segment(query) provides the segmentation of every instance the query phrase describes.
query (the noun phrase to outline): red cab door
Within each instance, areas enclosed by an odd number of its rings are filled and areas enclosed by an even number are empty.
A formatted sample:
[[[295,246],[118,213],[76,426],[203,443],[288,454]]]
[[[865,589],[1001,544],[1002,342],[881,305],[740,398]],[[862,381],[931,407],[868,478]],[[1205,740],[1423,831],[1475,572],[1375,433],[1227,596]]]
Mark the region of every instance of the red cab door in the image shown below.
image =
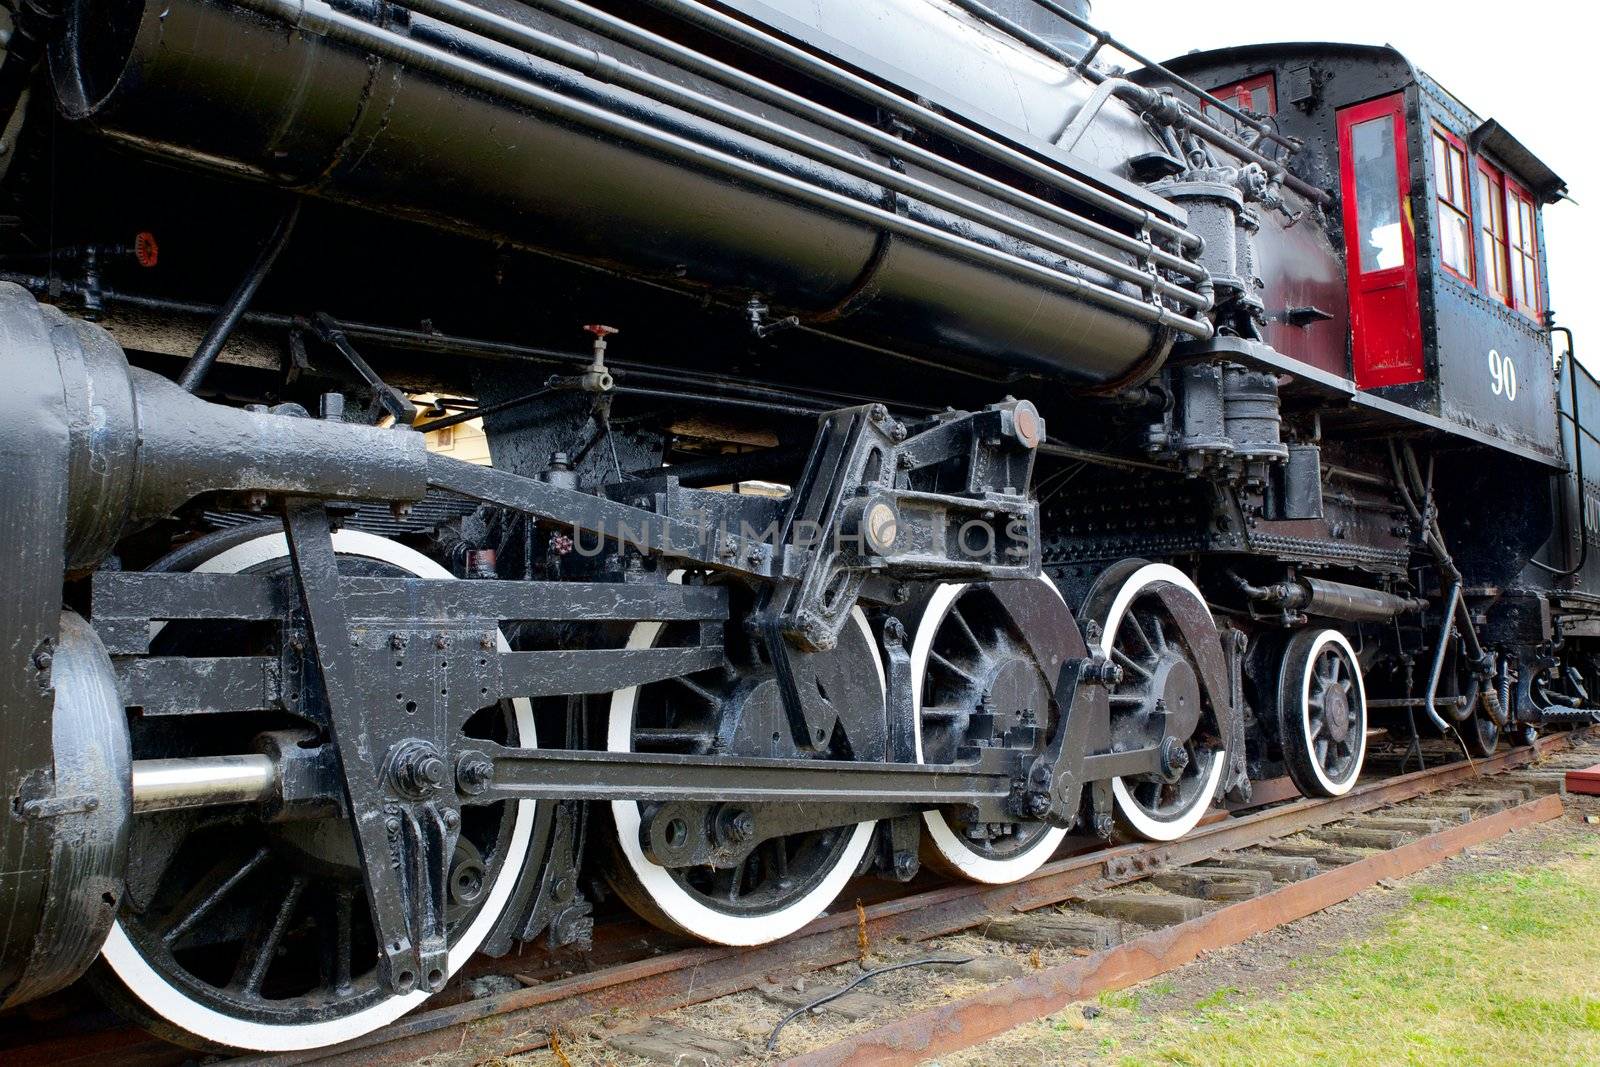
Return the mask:
[[[1363,389],[1422,381],[1424,373],[1414,236],[1410,205],[1410,172],[1406,143],[1402,93],[1342,109],[1337,116],[1352,339],[1352,360],[1355,383]]]

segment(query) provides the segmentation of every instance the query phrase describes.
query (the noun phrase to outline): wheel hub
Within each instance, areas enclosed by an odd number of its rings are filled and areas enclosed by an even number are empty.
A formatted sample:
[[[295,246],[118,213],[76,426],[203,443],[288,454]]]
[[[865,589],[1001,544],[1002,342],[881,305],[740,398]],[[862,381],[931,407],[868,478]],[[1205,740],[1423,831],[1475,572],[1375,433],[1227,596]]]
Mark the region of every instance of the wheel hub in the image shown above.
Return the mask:
[[[1024,656],[1012,654],[998,660],[986,683],[978,714],[990,716],[993,736],[1002,737],[1010,727],[1020,725],[1034,725],[1044,719],[1050,695],[1037,664]]]
[[[1342,688],[1335,686],[1324,688],[1323,697],[1324,716],[1328,735],[1335,742],[1342,742],[1349,733],[1349,703],[1348,698]]]
[[[1202,701],[1199,679],[1194,669],[1185,659],[1169,653],[1162,658],[1156,669],[1150,690],[1155,696],[1153,712],[1165,718],[1164,735],[1186,740],[1193,734],[1200,721]]]

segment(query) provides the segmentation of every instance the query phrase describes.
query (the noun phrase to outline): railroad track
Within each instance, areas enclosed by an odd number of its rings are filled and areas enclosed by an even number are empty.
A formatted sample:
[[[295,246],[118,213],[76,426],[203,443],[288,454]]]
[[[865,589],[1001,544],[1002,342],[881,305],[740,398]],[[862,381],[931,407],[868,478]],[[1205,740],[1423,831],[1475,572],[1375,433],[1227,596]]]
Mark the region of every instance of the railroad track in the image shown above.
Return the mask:
[[[1555,736],[1475,762],[1453,762],[1364,784],[1341,798],[1292,800],[1216,818],[1175,843],[1124,845],[1056,859],[1022,882],[1005,886],[943,884],[840,910],[780,943],[744,950],[683,944],[625,922],[598,927],[587,973],[563,974],[578,959],[555,952],[486,962],[464,974],[454,1002],[424,1010],[356,1041],[310,1054],[246,1057],[229,1062],[250,1067],[403,1065],[427,1056],[431,1065],[470,1064],[544,1047],[550,1035],[592,1016],[627,1014],[642,1025],[618,1028],[606,1038],[616,1052],[648,1059],[670,1056],[675,1042],[693,1054],[696,1038],[648,1021],[652,1015],[760,988],[774,994],[770,975],[801,976],[857,960],[864,939],[875,945],[925,942],[979,927],[998,944],[1022,941],[1072,949],[1072,958],[1016,975],[998,974],[980,993],[894,1018],[790,1061],[797,1064],[913,1063],[969,1045],[1102,991],[1133,984],[1213,950],[1329,906],[1382,880],[1412,873],[1484,840],[1560,815],[1563,771],[1600,761],[1600,728]],[[182,1063],[188,1055],[137,1030],[72,1018],[70,1002],[38,1025],[36,1039],[0,1038],[0,1059],[17,1067],[71,1067],[115,1056],[120,1067]],[[519,988],[468,998],[466,984],[493,975],[516,978]],[[708,1056],[733,1053],[711,1040]]]

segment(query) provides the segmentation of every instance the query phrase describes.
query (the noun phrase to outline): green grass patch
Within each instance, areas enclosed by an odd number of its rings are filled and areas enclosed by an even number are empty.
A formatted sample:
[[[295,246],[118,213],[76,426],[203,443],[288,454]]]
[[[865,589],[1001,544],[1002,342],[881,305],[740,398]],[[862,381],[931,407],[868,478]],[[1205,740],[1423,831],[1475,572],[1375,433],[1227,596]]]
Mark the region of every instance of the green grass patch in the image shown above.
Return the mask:
[[[1109,1008],[1136,1011],[1141,1005],[1141,997],[1138,993],[1127,990],[1108,990],[1099,994],[1098,999],[1102,1005]]]
[[[1600,1065],[1600,850],[1585,844],[1551,866],[1461,878],[1444,885],[1415,889],[1407,906],[1362,942],[1310,962],[1296,988],[1280,995],[1247,996],[1222,988],[1183,1012],[1165,1016],[1157,1038],[1136,1053],[1124,1050],[1124,1064],[1246,1065],[1403,1064],[1497,1065],[1508,1063]]]

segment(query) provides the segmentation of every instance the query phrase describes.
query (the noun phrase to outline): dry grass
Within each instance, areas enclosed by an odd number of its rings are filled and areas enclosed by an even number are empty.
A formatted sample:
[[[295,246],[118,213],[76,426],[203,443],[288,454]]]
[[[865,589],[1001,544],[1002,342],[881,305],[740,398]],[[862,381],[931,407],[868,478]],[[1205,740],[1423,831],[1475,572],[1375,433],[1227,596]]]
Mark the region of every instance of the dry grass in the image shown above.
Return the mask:
[[[1414,888],[1411,903],[1369,939],[1307,965],[1306,980],[1281,996],[1241,997],[1221,989],[1213,1001],[1164,1019],[1154,1040],[1122,1053],[1121,1063],[1230,1064],[1600,1064],[1600,849],[1591,842],[1552,865],[1461,878],[1442,885]]]

